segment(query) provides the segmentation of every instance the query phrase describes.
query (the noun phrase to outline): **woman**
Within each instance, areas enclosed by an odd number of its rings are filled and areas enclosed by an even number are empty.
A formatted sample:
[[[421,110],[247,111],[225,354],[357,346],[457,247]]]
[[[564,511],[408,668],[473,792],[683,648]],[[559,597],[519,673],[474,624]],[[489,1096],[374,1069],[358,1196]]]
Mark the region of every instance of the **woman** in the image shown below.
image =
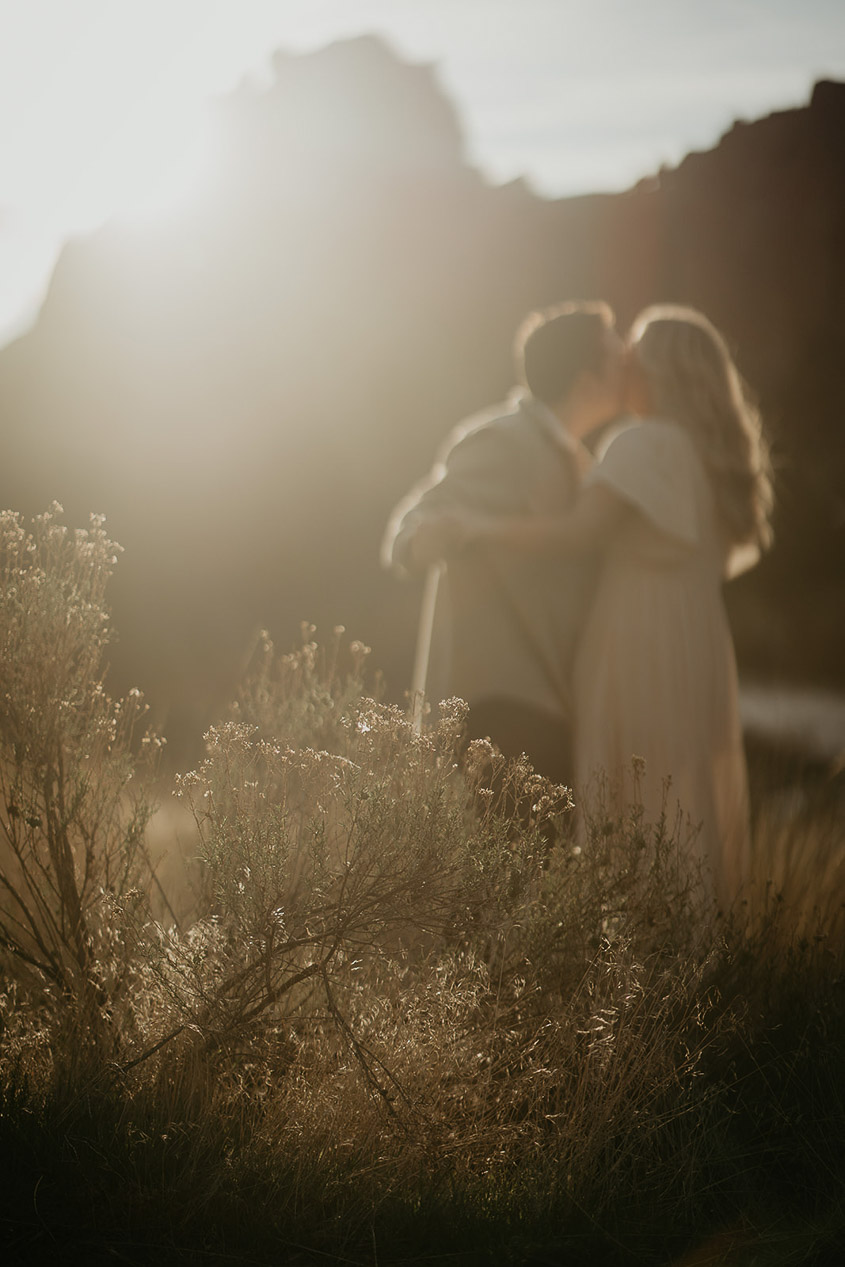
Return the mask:
[[[615,808],[642,803],[647,821],[678,805],[697,833],[693,844],[723,908],[730,905],[750,875],[750,850],[746,771],[739,715],[735,658],[721,593],[721,581],[753,564],[770,541],[771,490],[766,449],[759,423],[722,337],[705,317],[692,309],[664,306],[646,309],[631,330],[626,405],[639,419],[615,434],[590,473],[574,511],[558,519],[463,520],[454,524],[455,535],[465,543],[495,541],[515,549],[572,552],[601,546],[604,555],[596,592],[575,660],[576,761],[581,798],[606,774]]]

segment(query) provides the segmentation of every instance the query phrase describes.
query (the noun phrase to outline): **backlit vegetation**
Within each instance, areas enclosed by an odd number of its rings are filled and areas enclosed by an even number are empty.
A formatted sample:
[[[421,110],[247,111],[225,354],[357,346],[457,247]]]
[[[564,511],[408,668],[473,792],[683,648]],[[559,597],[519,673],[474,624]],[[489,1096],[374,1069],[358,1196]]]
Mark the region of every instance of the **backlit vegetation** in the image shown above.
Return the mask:
[[[840,824],[830,805],[757,806],[757,854],[824,858],[824,903],[804,885],[800,918],[777,884],[762,881],[757,902],[723,918],[710,908],[685,862],[685,827],[670,810],[658,824],[599,815],[580,839],[569,794],[517,762],[507,767],[481,742],[461,754],[462,703],[451,700],[421,736],[367,672],[367,649],[337,631],[321,649],[307,627],[299,650],[281,655],[264,639],[231,713],[207,733],[204,760],[170,784],[157,767],[161,742],[145,731],[140,695],[112,701],[102,681],[109,626],[103,599],[117,551],[96,519],[85,533],[66,530],[56,508],[29,527],[7,512],[0,541],[0,934],[7,985],[0,997],[5,1236],[20,1261],[45,1261],[71,1244],[89,1261],[362,1262],[668,1262],[713,1236],[711,1261],[828,1262],[845,1230],[845,1106]],[[173,795],[188,808],[180,845],[186,864],[167,881],[150,848],[176,822]]]

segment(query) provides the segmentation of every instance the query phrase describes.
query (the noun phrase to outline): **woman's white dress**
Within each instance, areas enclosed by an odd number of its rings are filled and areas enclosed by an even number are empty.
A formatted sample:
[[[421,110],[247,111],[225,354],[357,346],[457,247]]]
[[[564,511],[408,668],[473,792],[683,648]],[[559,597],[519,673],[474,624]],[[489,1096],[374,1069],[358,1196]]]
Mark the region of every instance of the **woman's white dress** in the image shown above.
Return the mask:
[[[717,520],[709,478],[690,437],[679,425],[661,421],[644,421],[617,433],[587,479],[611,488],[637,512],[627,517],[608,548],[575,661],[575,688],[577,787],[587,801],[596,788],[596,776],[604,772],[615,790],[610,803],[616,808],[642,803],[646,820],[656,821],[665,805],[671,822],[679,812],[696,832],[692,846],[722,907],[729,907],[747,881],[750,868],[747,775],[738,706],[737,670],[721,589],[730,561]],[[631,763],[634,757],[644,760],[644,770],[638,778]]]

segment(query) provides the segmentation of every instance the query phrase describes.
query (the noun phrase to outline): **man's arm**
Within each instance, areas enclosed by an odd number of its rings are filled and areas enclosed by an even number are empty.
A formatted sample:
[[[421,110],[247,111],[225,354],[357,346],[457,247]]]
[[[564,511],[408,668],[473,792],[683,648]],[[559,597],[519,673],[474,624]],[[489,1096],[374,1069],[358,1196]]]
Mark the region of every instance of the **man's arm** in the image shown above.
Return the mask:
[[[386,567],[402,572],[418,571],[447,556],[450,551],[450,541],[440,539],[438,525],[444,516],[465,511],[485,515],[516,513],[519,508],[517,497],[513,447],[498,427],[483,424],[461,437],[425,481],[414,489],[397,507],[389,521],[382,545],[382,561]]]

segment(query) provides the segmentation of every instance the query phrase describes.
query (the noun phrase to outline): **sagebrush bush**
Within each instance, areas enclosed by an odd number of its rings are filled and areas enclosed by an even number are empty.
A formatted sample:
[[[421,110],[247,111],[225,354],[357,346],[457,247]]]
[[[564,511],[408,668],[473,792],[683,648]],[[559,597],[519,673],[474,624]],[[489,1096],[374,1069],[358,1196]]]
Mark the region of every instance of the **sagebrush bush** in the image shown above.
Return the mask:
[[[92,516],[89,529],[72,532],[59,521],[61,507],[54,506],[26,530],[20,516],[6,511],[0,519],[0,944],[41,993],[40,1001],[68,1026],[67,1055],[90,1043],[110,1049],[120,1045],[121,1035],[112,1010],[131,987],[132,966],[121,909],[135,898],[145,877],[143,837],[152,808],[141,773],[154,765],[160,741],[144,730],[145,707],[138,690],[114,702],[103,689],[104,653],[111,631],[103,599],[119,550],[107,537],[101,517]]]
[[[203,1245],[216,1253],[249,1247],[255,1261],[276,1261],[284,1241],[326,1257],[467,1255],[467,1261],[659,1261],[710,1229],[741,1227],[746,1238],[776,1217],[789,1221],[786,1243],[825,1253],[845,1225],[840,1202],[845,1114],[840,1057],[845,1034],[841,946],[835,936],[772,895],[764,909],[718,916],[689,860],[690,839],[680,812],[649,824],[637,810],[613,818],[601,805],[578,831],[569,791],[538,777],[525,760],[507,763],[485,742],[463,744],[464,704],[449,700],[421,734],[367,672],[367,649],[337,632],[322,650],[306,626],[301,648],[280,656],[265,636],[230,714],[207,732],[204,759],[175,788],[192,815],[196,886],[190,920],[172,918],[175,902],[151,903],[143,834],[151,807],[145,765],[158,743],[143,733],[141,699],[110,702],[101,679],[108,626],[103,593],[117,553],[97,520],[85,535],[66,532],[52,511],[27,532],[16,515],[2,517],[2,561],[2,938],[14,979],[0,998],[1,1129],[9,1156],[35,1158],[7,1176],[20,1238],[40,1236],[26,1176],[46,1190],[94,1184],[100,1203],[85,1203],[85,1237],[126,1244],[126,1217],[138,1244]]]

